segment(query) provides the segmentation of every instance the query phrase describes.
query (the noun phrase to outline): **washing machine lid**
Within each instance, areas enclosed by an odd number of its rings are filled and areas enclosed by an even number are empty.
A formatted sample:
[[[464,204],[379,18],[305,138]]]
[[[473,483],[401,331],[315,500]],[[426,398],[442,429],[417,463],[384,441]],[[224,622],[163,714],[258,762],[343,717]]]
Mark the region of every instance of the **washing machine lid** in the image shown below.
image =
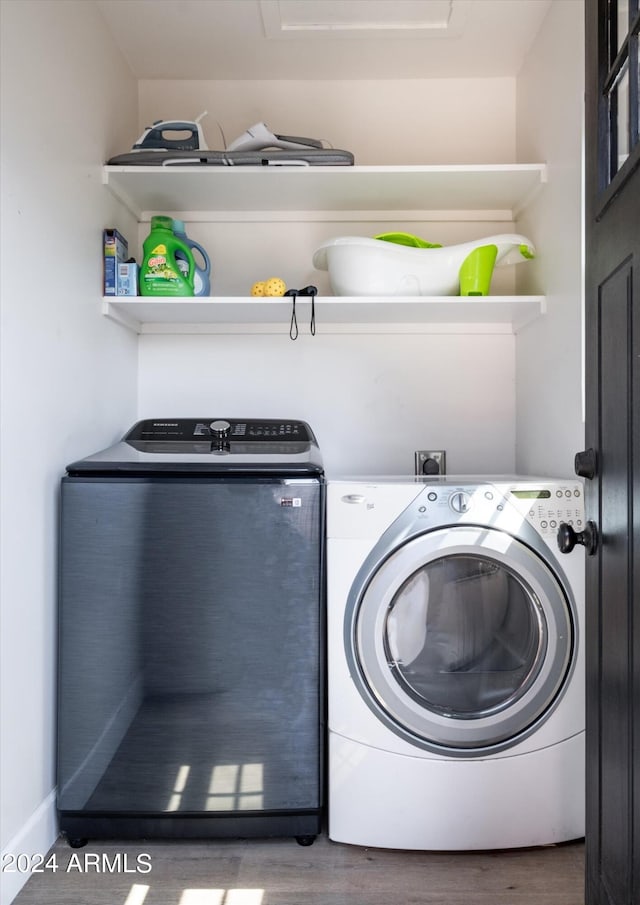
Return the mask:
[[[239,419],[205,417],[201,418],[148,419],[135,423],[119,443],[67,466],[68,475],[129,475],[142,473],[175,474],[227,474],[250,475],[254,474],[321,475],[323,471],[321,455],[315,436],[306,422],[290,419]]]

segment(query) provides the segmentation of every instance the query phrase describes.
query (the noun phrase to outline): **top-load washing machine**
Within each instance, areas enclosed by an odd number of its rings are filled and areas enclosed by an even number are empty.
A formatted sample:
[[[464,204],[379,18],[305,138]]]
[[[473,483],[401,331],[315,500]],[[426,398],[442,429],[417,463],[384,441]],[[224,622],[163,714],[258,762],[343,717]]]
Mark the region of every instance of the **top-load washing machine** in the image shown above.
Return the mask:
[[[547,844],[581,837],[584,833],[584,550],[560,562],[555,535],[561,522],[584,528],[583,487],[578,480],[439,477],[330,481],[327,504],[329,759],[329,837],[336,841],[369,846],[430,850],[496,849]]]
[[[324,809],[324,478],[320,450],[310,426],[295,419],[154,418],[137,423],[116,445],[69,465],[61,484],[57,800],[60,829],[74,846],[89,838],[194,838],[292,836],[307,845],[321,829]]]

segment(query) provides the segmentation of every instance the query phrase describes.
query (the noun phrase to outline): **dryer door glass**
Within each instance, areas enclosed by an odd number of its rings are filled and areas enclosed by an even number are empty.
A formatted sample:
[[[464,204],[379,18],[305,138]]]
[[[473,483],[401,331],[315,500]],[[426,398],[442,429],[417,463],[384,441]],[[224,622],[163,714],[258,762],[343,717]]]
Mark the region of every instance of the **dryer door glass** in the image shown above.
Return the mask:
[[[538,599],[512,572],[495,560],[481,556],[453,555],[434,560],[415,572],[396,593],[388,612],[383,640],[390,669],[404,691],[417,701],[435,712],[462,718],[473,718],[508,708],[531,687],[539,672],[547,644],[547,626]]]
[[[360,589],[352,589],[345,626],[346,647],[356,685],[371,709],[397,734],[426,749],[466,756],[504,749],[522,739],[552,711],[566,684],[575,647],[574,622],[569,594],[546,560],[508,533],[484,526],[455,526],[429,532],[404,542],[381,561]]]

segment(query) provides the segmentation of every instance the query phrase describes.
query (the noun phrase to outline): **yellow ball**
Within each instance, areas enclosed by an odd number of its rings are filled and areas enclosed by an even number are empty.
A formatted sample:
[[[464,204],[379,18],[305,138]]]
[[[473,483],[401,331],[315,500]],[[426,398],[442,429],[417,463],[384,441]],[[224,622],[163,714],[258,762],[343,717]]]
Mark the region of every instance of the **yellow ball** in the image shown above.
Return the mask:
[[[264,284],[264,296],[273,297],[283,296],[286,291],[286,284],[281,278],[271,277]]]
[[[265,295],[265,282],[257,282],[253,284],[250,295],[256,297],[261,297]]]

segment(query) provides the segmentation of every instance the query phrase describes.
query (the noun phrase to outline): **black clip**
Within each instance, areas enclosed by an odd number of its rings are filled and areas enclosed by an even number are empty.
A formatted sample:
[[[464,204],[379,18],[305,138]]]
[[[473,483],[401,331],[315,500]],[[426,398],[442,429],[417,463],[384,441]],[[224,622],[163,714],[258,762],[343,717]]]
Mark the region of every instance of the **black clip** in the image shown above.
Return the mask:
[[[296,311],[296,300],[298,296],[311,297],[311,310],[310,331],[311,335],[315,335],[316,331],[315,312],[315,297],[318,291],[315,286],[307,286],[299,290],[293,289],[287,290],[284,295],[292,298],[292,313],[290,327],[290,340],[296,340],[299,334]]]

